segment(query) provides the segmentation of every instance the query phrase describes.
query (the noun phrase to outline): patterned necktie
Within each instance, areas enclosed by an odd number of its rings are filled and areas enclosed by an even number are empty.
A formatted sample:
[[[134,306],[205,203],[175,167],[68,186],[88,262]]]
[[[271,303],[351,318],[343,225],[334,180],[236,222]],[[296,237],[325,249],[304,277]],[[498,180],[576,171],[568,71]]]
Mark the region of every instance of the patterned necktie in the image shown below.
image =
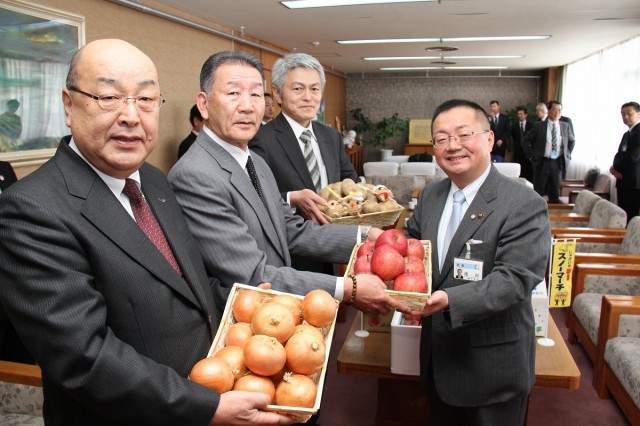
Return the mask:
[[[313,182],[316,192],[319,192],[321,188],[320,172],[316,157],[313,151],[311,142],[312,138],[312,133],[308,130],[306,130],[301,134],[300,139],[304,145],[304,157]]]
[[[551,127],[552,147],[552,151],[557,151],[557,136],[556,123],[551,122]]]
[[[141,230],[146,234],[149,239],[158,249],[172,266],[178,275],[182,276],[181,270],[174,256],[163,232],[160,226],[143,196],[135,181],[127,178],[123,192],[128,198],[136,221]]]
[[[266,208],[266,202],[264,196],[256,170],[252,160],[252,156],[248,156],[246,167],[248,173],[252,183],[263,204],[264,204]]]
[[[453,193],[453,205],[452,212],[449,223],[446,230],[445,236],[441,253],[440,269],[442,270],[443,263],[446,255],[449,248],[450,243],[454,235],[461,220],[461,213],[462,205],[466,199],[462,190],[459,190]]]

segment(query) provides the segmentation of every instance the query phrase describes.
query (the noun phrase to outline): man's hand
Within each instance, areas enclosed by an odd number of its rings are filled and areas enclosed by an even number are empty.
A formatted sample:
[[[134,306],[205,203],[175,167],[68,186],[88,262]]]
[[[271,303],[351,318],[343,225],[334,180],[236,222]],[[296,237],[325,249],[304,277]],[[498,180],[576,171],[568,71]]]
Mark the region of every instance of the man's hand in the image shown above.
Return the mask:
[[[498,147],[502,147],[501,146],[503,143],[504,142],[500,139],[499,138],[496,142],[496,144]]]
[[[616,179],[620,179],[622,178],[622,174],[616,170],[612,165],[609,170],[609,171]]]
[[[408,307],[390,297],[385,291],[387,288],[384,282],[378,276],[371,274],[361,274],[356,276],[357,284],[357,291],[354,306],[363,312],[368,313],[386,314],[391,310],[397,310],[404,313],[409,313],[410,311]],[[349,301],[351,298],[353,284],[351,279],[345,279],[344,285],[345,287],[345,296],[344,301]]]
[[[272,289],[271,288],[271,283],[265,282],[260,284],[256,287],[266,290]]]
[[[316,223],[322,225],[330,222],[323,216],[318,207],[320,205],[326,205],[326,200],[325,200],[314,192],[308,189],[304,189],[302,190],[289,192],[289,199],[291,207],[297,208],[306,219],[314,221]]]
[[[233,391],[221,394],[219,403],[213,418],[209,424],[210,426],[243,425],[288,425],[296,423],[297,419],[273,412],[264,411],[269,402],[269,396],[265,394],[255,392]]]
[[[411,314],[413,315],[426,316],[430,316],[436,313],[444,310],[449,307],[448,296],[446,292],[441,290],[437,290],[430,296],[425,305],[422,311],[412,311]]]

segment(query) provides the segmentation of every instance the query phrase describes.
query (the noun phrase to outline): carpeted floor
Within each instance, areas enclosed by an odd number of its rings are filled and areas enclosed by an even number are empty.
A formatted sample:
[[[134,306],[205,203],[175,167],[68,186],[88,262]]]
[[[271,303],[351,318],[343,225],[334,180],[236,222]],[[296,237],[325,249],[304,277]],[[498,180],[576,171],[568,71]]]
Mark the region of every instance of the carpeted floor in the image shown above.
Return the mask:
[[[579,390],[549,389],[534,388],[530,395],[528,422],[527,426],[566,426],[570,425],[591,426],[625,426],[629,424],[613,399],[603,400],[599,399],[591,383],[593,374],[593,365],[579,343],[575,345],[567,344],[581,372],[581,381]],[[373,378],[346,376],[337,374],[337,356],[354,319],[357,311],[349,307],[346,321],[336,325],[324,390],[318,424],[322,426],[348,426],[353,425],[374,426],[377,403],[377,381]],[[554,308],[551,313],[566,342],[567,332],[564,319],[564,310]]]

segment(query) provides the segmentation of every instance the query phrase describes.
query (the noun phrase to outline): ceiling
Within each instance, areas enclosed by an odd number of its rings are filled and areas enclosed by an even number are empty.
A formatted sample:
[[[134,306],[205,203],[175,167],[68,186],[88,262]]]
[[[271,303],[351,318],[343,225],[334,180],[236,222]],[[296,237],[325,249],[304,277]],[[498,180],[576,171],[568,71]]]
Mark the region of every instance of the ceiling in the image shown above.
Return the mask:
[[[335,40],[359,39],[551,35],[550,39],[539,41],[505,41],[444,43],[459,50],[442,54],[446,57],[452,55],[525,55],[517,59],[457,59],[455,66],[506,66],[510,70],[533,70],[563,65],[640,34],[640,0],[442,0],[435,2],[332,7],[297,10],[288,9],[276,0],[155,0],[156,2],[233,30],[235,35],[243,33],[291,51],[306,52],[316,57],[327,67],[346,73],[363,73],[380,72],[379,67],[403,67],[432,66],[432,60],[366,61],[363,57],[402,56],[437,56],[441,54],[425,51],[428,47],[445,45],[439,42],[427,43],[340,45]]]

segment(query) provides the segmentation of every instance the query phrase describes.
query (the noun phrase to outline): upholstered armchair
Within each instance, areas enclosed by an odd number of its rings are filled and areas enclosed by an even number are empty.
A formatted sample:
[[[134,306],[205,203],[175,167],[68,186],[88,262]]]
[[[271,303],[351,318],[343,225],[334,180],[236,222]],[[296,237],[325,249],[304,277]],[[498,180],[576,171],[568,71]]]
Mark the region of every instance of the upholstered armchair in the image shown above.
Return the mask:
[[[574,203],[569,204],[561,203],[552,203],[548,204],[549,214],[566,214],[571,213],[585,215],[589,215],[595,205],[601,198],[596,194],[591,191],[585,189],[578,192]],[[588,217],[583,221],[588,223]]]
[[[43,398],[41,372],[40,368],[36,365],[23,364],[6,361],[0,361],[0,424],[5,425],[44,425],[44,421],[42,416]]]
[[[624,233],[625,226],[627,225],[626,217],[626,213],[623,209],[607,200],[600,199],[594,205],[590,215],[588,215],[588,221],[585,227],[574,222],[572,218],[577,217],[577,214],[550,214],[551,225],[551,229],[553,236],[560,233],[569,234],[589,233],[611,234],[611,231],[589,231],[588,228],[601,230],[618,229],[614,234],[620,235]],[[570,221],[569,226],[563,226],[563,221]],[[584,220],[587,216],[583,216],[580,220]]]
[[[601,312],[596,350],[595,371],[593,383],[600,398],[607,398],[612,394],[623,412],[633,426],[640,424],[640,296],[607,296],[602,297]]]

